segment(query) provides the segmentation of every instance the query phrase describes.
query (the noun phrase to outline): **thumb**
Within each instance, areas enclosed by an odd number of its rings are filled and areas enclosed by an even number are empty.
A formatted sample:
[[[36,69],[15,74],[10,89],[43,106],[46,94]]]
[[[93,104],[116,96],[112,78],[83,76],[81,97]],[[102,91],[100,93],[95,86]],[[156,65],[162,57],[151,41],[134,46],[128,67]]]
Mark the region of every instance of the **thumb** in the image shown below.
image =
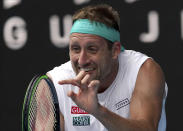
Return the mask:
[[[69,91],[67,94],[68,98],[69,96],[74,102],[76,98],[77,93],[76,95],[73,91]]]

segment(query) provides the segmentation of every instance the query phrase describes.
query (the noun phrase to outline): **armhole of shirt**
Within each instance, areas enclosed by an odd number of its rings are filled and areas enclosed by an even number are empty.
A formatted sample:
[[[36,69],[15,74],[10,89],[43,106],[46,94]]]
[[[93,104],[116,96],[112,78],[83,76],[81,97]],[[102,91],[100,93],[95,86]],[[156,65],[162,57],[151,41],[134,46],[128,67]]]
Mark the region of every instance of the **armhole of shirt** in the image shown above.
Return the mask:
[[[146,56],[142,56],[138,62],[135,66],[136,66],[135,73],[133,69],[133,72],[130,73],[134,74],[133,78],[135,82],[134,81],[134,85],[131,86],[131,92],[133,93],[135,87],[138,74],[142,66],[145,62],[145,61],[149,59],[149,58],[152,59],[151,57]]]

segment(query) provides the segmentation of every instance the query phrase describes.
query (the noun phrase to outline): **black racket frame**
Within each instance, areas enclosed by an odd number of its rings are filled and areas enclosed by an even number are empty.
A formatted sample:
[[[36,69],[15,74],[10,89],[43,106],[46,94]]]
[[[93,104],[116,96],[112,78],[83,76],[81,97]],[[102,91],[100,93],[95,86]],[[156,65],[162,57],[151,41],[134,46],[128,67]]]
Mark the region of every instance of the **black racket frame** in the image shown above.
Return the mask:
[[[53,103],[55,107],[56,121],[56,125],[54,131],[61,131],[60,126],[60,115],[59,104],[56,90],[54,85],[52,81],[48,76],[44,75],[38,75],[34,76],[30,82],[26,91],[25,98],[24,96],[24,101],[22,111],[22,131],[29,131],[28,127],[28,123],[29,115],[28,117],[29,111],[29,105],[31,101],[32,91],[33,93],[34,88],[38,88],[34,85],[36,84],[38,80],[40,80],[41,77],[46,81],[50,88],[51,94],[52,92]]]

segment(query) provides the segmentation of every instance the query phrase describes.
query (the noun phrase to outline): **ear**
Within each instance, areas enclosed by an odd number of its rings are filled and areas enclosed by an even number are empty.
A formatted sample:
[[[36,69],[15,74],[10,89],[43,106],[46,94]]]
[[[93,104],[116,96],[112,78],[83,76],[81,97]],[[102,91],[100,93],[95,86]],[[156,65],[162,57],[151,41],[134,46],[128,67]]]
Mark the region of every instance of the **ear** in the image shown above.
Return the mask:
[[[112,55],[113,59],[117,59],[117,58],[121,51],[121,43],[119,42],[114,42],[113,44],[112,51]]]

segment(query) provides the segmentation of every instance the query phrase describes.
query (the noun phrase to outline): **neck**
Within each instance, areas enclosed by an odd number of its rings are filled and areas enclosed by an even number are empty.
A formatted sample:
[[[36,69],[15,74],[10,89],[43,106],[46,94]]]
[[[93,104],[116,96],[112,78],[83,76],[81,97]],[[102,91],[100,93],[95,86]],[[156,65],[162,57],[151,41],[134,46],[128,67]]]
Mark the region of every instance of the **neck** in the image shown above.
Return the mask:
[[[118,73],[119,66],[119,62],[117,59],[117,62],[116,60],[112,66],[111,71],[106,78],[107,79],[101,80],[101,84],[98,90],[98,93],[102,93],[103,92],[108,88],[110,88],[108,87],[112,84],[116,77]]]

